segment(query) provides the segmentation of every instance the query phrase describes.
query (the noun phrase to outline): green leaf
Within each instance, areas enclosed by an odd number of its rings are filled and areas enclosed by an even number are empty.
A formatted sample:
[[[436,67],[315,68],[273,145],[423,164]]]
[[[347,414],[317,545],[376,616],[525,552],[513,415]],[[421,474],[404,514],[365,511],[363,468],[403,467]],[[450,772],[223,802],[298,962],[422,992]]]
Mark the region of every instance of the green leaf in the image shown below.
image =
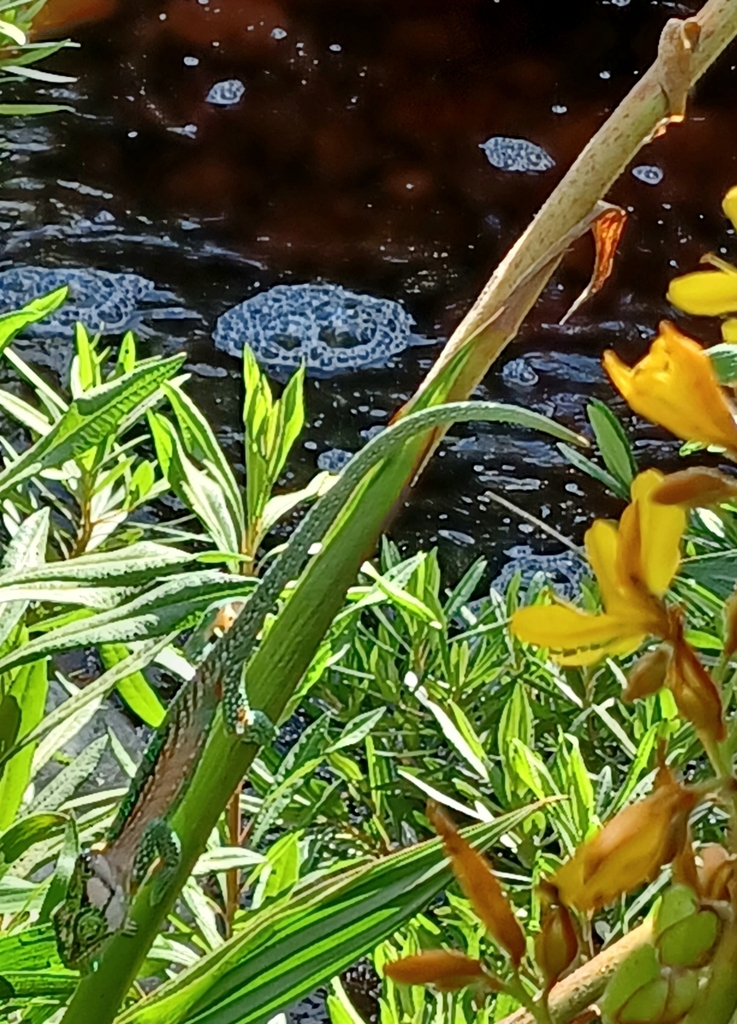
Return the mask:
[[[618,419],[604,403],[597,399],[587,405],[587,415],[592,427],[598,446],[607,469],[628,492],[632,482],[637,472],[637,468],[628,439]]]
[[[27,304],[20,310],[4,314],[0,318],[0,353],[2,353],[14,338],[28,325],[39,321],[50,315],[63,304],[68,295],[68,288],[64,286],[42,297],[33,300]],[[4,113],[2,103],[0,105],[0,114]]]
[[[75,399],[52,429],[0,473],[0,495],[7,494],[22,482],[48,468],[63,465],[67,460],[80,456],[104,440],[114,435],[121,421],[145,399],[157,391],[161,384],[175,374],[182,364],[184,356],[175,356],[170,358],[143,362],[130,373],[100,386]]]
[[[6,549],[0,570],[0,588],[4,579],[22,566],[34,568],[43,565],[46,553],[50,516],[49,508],[34,513],[21,523]],[[28,605],[27,601],[20,600],[6,603],[4,607],[0,603],[0,651],[10,635],[24,615]]]
[[[525,685],[520,682],[515,685],[510,697],[503,709],[498,730],[498,748],[504,772],[507,794],[511,800],[516,795],[520,795],[519,782],[516,765],[516,759],[513,755],[512,744],[514,740],[520,740],[529,749],[534,743],[532,711],[529,702]]]
[[[147,725],[156,728],[161,724],[165,716],[165,709],[157,694],[141,671],[136,671],[120,680],[116,687],[118,693],[127,706]],[[107,643],[99,645],[98,650],[105,669],[110,669],[124,662],[130,653],[125,644]]]
[[[264,1021],[340,973],[407,922],[446,887],[449,873],[439,840],[433,839],[366,865],[333,876],[302,893],[293,893],[284,902],[249,915],[243,932],[181,974],[115,1020],[118,1024],[253,1024]],[[463,830],[479,849],[486,849],[540,807],[534,806],[514,811],[495,820]]]
[[[380,721],[386,711],[386,707],[380,707],[358,715],[347,724],[338,739],[327,749],[326,753],[332,753],[361,743]]]
[[[206,419],[189,397],[178,385],[169,384],[164,389],[177,419],[182,446],[187,455],[207,468],[213,479],[221,489],[227,512],[234,534],[238,539],[234,546],[236,551],[240,549],[240,541],[245,531],[245,513],[240,489],[236,481],[229,462]]]
[[[626,500],[629,498],[629,488],[622,484],[619,480],[571,447],[563,442],[557,445],[559,450],[572,465],[600,483],[617,496]]]
[[[35,844],[44,841],[63,832],[68,820],[65,815],[50,813],[40,813],[26,816],[7,829],[0,837],[0,874],[5,873],[10,866]]]
[[[64,111],[65,112],[75,113],[74,108],[67,105],[55,104],[34,104],[30,103],[24,104],[19,103],[17,104],[0,104],[0,116],[7,116],[20,117],[55,113]]]
[[[159,652],[169,645],[173,638],[173,633],[163,637],[140,644],[129,658],[105,673],[45,716],[36,728],[32,730],[9,748],[4,743],[4,738],[0,728],[0,769],[21,749],[43,738],[64,730],[70,719],[83,713],[84,709],[97,704],[113,690],[118,681],[133,672],[151,663]]]
[[[62,846],[57,858],[53,876],[46,893],[39,918],[39,923],[49,922],[51,913],[58,904],[65,898],[70,880],[80,851],[79,839],[76,823],[72,817],[65,820],[64,839]]]
[[[712,362],[714,370],[722,385],[728,386],[737,381],[737,345],[725,343],[713,346],[706,351]]]
[[[213,603],[243,598],[253,590],[253,581],[210,571],[203,571],[184,574],[166,581],[156,588],[110,610],[87,617],[58,628],[28,642],[19,649],[0,658],[0,672],[32,660],[59,651],[105,643],[114,643],[148,639],[191,627],[197,623],[202,613]]]
[[[723,600],[727,599],[733,592],[737,575],[737,549],[727,549],[717,552],[693,557],[683,561],[681,567],[681,573],[700,584]]]
[[[34,660],[31,656],[29,664],[25,664],[13,673],[9,686],[5,690],[5,696],[0,706],[0,721],[9,711],[17,725],[12,740],[13,744],[37,726],[44,716],[48,685],[47,664],[45,659]],[[11,825],[20,806],[30,779],[34,747],[29,743],[13,757],[0,771],[0,829],[6,829]],[[0,733],[5,731],[0,724]],[[12,653],[5,657],[12,658]]]

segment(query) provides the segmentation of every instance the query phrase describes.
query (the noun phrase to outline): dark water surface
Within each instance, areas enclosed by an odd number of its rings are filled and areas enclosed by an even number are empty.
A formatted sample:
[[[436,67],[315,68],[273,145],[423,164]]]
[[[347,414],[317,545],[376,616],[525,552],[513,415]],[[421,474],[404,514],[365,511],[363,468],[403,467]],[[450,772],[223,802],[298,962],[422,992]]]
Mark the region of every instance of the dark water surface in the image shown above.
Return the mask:
[[[162,323],[147,349],[188,351],[192,395],[209,415],[234,462],[240,462],[239,364],[214,348],[210,334],[219,313],[275,283],[323,280],[402,302],[437,348],[409,348],[391,366],[307,383],[308,425],[290,465],[288,486],[305,483],[323,453],[336,448],[352,451],[410,395],[498,262],[597,127],[652,61],[663,22],[695,12],[700,4],[615,0],[554,4],[533,0],[403,0],[339,3],[334,0],[137,0],[116,18],[76,31],[81,48],[53,58],[48,69],[78,76],[76,83],[41,90],[75,110],[30,121],[4,121],[0,223],[4,241],[2,268],[20,263],[136,271],[173,291],[202,321]],[[562,329],[557,323],[588,278],[593,248],[586,240],[575,246],[501,363],[489,373],[478,394],[530,406],[583,431],[587,398],[604,397],[633,424],[604,380],[597,360],[607,346],[630,358],[643,351],[661,316],[674,315],[663,298],[670,276],[693,268],[705,250],[736,257],[733,234],[720,215],[720,197],[737,179],[737,54],[732,49],[698,87],[687,122],[645,148],[608,197],[631,211],[613,280]],[[482,553],[498,568],[509,548],[559,551],[559,544],[488,500],[489,490],[501,493],[578,541],[594,514],[618,514],[618,504],[565,463],[552,442],[514,430],[456,427],[393,528],[395,537],[411,548],[438,543],[451,576]],[[526,139],[544,151],[536,172],[500,168],[497,149],[479,147],[497,135]],[[634,427],[642,462],[673,457],[677,445],[641,422]],[[68,342],[28,344],[34,360],[57,368],[67,363]],[[212,103],[214,85],[235,80],[243,85],[237,104]],[[718,339],[717,325],[678,320],[711,344]],[[34,98],[22,83],[11,98]]]

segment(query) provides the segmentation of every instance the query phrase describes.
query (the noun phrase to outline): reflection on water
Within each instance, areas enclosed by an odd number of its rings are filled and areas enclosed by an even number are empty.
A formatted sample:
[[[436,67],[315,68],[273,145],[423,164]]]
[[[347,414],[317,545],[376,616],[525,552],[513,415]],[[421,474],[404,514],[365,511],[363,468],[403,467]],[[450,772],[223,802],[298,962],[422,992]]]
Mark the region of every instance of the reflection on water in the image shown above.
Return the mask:
[[[401,302],[436,348],[406,350],[395,364],[308,383],[308,425],[285,482],[301,485],[333,448],[353,452],[410,394],[494,267],[596,127],[651,61],[664,20],[693,13],[699,3],[616,4],[593,0],[554,5],[538,0],[422,0],[310,0],[129,0],[115,17],[77,31],[82,48],[53,58],[53,69],[80,75],[76,86],[49,86],[45,96],[71,105],[75,112],[23,123],[4,121],[0,223],[4,244],[3,266],[90,267],[140,274],[176,296],[203,321],[166,323],[148,345],[166,351],[186,346],[194,396],[207,410],[234,462],[240,461],[238,363],[214,348],[210,331],[223,311],[276,284],[322,281]],[[601,349],[611,346],[633,358],[669,310],[663,298],[668,279],[729,235],[719,217],[720,195],[737,179],[734,72],[729,53],[696,93],[690,120],[645,148],[608,197],[628,208],[630,217],[613,281],[563,328],[557,323],[588,277],[592,245],[584,240],[573,249],[499,369],[490,372],[478,394],[530,406],[584,430],[586,398],[613,399],[597,365]],[[490,489],[502,492],[578,541],[594,511],[615,513],[619,507],[563,461],[554,444],[519,431],[456,427],[393,530],[410,544],[439,543],[453,572],[484,552],[498,565],[503,549],[522,543],[547,551],[559,546],[488,499]],[[498,141],[522,139],[544,156],[535,167],[504,169]],[[26,343],[43,365],[64,366],[68,343]],[[635,428],[642,452],[651,457],[662,434],[642,423]],[[51,0],[56,19],[80,16],[80,0]],[[18,82],[8,99],[28,99],[28,87]]]

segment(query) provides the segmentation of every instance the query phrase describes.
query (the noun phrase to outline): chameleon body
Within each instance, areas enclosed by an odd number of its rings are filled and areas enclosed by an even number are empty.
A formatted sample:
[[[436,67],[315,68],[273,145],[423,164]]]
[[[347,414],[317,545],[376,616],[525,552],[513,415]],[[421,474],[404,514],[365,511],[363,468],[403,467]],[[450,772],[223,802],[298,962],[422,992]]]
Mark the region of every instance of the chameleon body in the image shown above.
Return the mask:
[[[260,745],[273,739],[275,728],[262,711],[250,709],[246,692],[245,668],[267,615],[273,611],[287,583],[298,575],[316,543],[321,541],[369,470],[419,433],[452,422],[504,420],[530,427],[532,422],[567,441],[576,440],[576,436],[540,415],[493,402],[456,402],[424,409],[404,417],[373,438],[347,464],[329,491],[314,504],[292,535],[286,548],[273,562],[230,629],[216,643],[192,679],[181,688],[143,758],[104,844],[78,857],[65,901],[56,910],[53,918],[61,960],[71,968],[90,969],[112,933],[127,927],[127,909],[131,893],[143,882],[155,861],[159,861],[152,887],[152,900],[161,900],[179,864],[179,842],[165,821],[187,790],[220,703],[227,727],[248,743]]]

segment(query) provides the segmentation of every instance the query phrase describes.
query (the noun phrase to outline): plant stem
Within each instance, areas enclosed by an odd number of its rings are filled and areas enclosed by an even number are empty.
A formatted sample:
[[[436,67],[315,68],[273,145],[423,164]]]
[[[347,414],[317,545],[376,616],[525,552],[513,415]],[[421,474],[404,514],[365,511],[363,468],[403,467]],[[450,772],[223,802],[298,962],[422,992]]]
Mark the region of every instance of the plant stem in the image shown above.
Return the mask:
[[[625,958],[634,950],[650,942],[652,935],[652,922],[646,921],[583,965],[572,974],[565,978],[552,989],[548,999],[549,1019],[553,1024],[569,1024],[601,996],[608,981]],[[536,1019],[528,1009],[522,1008],[503,1019],[499,1024],[537,1024]]]

